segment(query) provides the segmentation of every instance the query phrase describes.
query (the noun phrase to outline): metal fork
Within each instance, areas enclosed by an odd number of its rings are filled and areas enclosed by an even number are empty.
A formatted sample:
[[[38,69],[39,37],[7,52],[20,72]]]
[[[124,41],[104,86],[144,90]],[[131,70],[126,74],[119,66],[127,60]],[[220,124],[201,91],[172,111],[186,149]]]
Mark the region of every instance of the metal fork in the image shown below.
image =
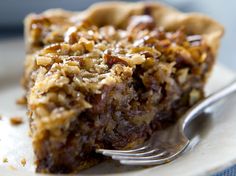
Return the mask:
[[[178,157],[186,151],[186,149],[190,147],[191,142],[186,135],[185,129],[190,123],[194,119],[200,115],[206,108],[220,100],[230,95],[236,91],[236,80],[235,80],[222,89],[210,95],[199,102],[191,108],[180,118],[176,124],[169,128],[161,131],[158,131],[152,135],[152,137],[144,144],[138,148],[129,150],[117,150],[101,149],[97,149],[96,152],[102,154],[106,156],[112,157],[112,159],[117,160],[122,164],[127,165],[158,165],[166,163],[172,161]]]

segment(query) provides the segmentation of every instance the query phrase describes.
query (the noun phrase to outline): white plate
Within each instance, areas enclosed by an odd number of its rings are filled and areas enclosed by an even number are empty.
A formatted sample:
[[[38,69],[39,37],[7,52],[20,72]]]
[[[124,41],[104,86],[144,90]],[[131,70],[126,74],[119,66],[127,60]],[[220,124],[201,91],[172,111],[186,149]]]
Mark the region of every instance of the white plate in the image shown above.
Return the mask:
[[[192,151],[187,153],[173,162],[160,166],[147,168],[129,167],[121,166],[114,162],[106,162],[85,171],[78,175],[103,175],[112,176],[116,175],[137,176],[152,176],[156,175],[165,176],[185,176],[208,175],[212,174],[236,163],[236,134],[235,130],[236,126],[236,97],[232,96],[227,103],[221,104],[217,111],[210,120],[210,124],[207,125],[208,130],[204,134],[199,144]],[[34,174],[33,155],[30,139],[28,136],[28,127],[26,114],[26,108],[15,105],[15,100],[22,95],[23,91],[19,85],[19,79],[21,74],[24,57],[23,47],[23,43],[21,39],[4,40],[0,42],[0,114],[4,116],[0,122],[0,175],[9,176],[32,176],[38,174]],[[221,66],[217,65],[214,70],[211,78],[207,86],[206,90],[208,94],[221,87],[234,78],[234,73]],[[24,124],[16,127],[10,125],[9,120],[11,116],[20,116],[24,117]],[[22,166],[20,162],[24,157],[27,162],[25,167]],[[2,161],[4,157],[8,157],[8,163],[3,163]]]

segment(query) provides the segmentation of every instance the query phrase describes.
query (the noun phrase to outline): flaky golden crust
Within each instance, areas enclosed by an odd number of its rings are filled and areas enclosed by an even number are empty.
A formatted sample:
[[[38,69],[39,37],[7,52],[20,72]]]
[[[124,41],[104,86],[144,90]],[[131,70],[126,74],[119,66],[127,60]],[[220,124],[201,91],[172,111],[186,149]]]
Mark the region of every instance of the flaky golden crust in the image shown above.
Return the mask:
[[[128,22],[129,16],[134,15],[139,15],[146,11],[146,13],[151,13],[155,20],[157,26],[162,27],[167,30],[176,30],[181,26],[185,27],[187,33],[197,34],[202,35],[205,37],[208,44],[212,49],[214,55],[217,55],[217,50],[219,46],[220,40],[224,33],[224,29],[223,26],[214,20],[204,15],[196,13],[183,13],[173,8],[157,3],[144,3],[140,2],[138,3],[116,2],[106,2],[104,3],[98,3],[93,5],[85,11],[79,12],[71,12],[59,9],[53,9],[45,11],[42,15],[50,18],[54,18],[59,17],[68,18],[72,21],[78,21],[82,19],[89,19],[93,22],[99,26],[107,24],[119,27],[125,26]],[[29,26],[29,23],[34,15],[33,13],[26,18],[25,22],[25,26]],[[27,46],[30,43],[29,38],[29,29],[26,28],[25,33]]]

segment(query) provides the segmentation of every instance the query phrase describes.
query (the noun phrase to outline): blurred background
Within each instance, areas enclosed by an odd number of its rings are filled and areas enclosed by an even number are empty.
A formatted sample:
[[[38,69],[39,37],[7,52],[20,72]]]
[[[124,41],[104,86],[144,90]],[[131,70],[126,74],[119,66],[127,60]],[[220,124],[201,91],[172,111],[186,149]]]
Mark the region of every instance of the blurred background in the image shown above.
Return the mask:
[[[3,47],[7,47],[2,43],[15,38],[21,40],[23,36],[23,26],[22,22],[25,16],[26,15],[31,12],[40,12],[49,8],[62,8],[75,11],[82,10],[86,8],[93,3],[100,1],[98,0],[34,0],[0,0],[0,52],[4,51]],[[159,0],[159,1],[173,6],[182,11],[187,12],[200,12],[205,14],[213,18],[225,26],[226,32],[222,42],[221,47],[219,54],[219,62],[236,71],[236,59],[234,55],[236,48],[236,1],[230,0],[231,1],[219,0]]]

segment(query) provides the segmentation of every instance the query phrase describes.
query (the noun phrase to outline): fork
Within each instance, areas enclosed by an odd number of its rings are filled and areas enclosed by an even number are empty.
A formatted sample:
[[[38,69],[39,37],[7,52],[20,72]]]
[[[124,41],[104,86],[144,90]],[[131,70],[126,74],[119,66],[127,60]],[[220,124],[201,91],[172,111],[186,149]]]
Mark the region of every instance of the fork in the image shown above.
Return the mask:
[[[159,165],[167,163],[175,159],[183,154],[187,149],[193,145],[189,145],[193,142],[193,138],[191,141],[187,136],[185,130],[192,120],[199,116],[205,109],[222,99],[230,95],[236,91],[236,80],[235,80],[220,90],[212,94],[200,101],[187,111],[178,121],[175,125],[166,129],[155,132],[152,136],[148,141],[138,148],[134,149],[126,150],[117,150],[101,149],[97,149],[96,152],[102,154],[106,156],[112,157],[112,159],[117,160],[122,164],[127,165],[141,165],[145,166],[152,165]]]

